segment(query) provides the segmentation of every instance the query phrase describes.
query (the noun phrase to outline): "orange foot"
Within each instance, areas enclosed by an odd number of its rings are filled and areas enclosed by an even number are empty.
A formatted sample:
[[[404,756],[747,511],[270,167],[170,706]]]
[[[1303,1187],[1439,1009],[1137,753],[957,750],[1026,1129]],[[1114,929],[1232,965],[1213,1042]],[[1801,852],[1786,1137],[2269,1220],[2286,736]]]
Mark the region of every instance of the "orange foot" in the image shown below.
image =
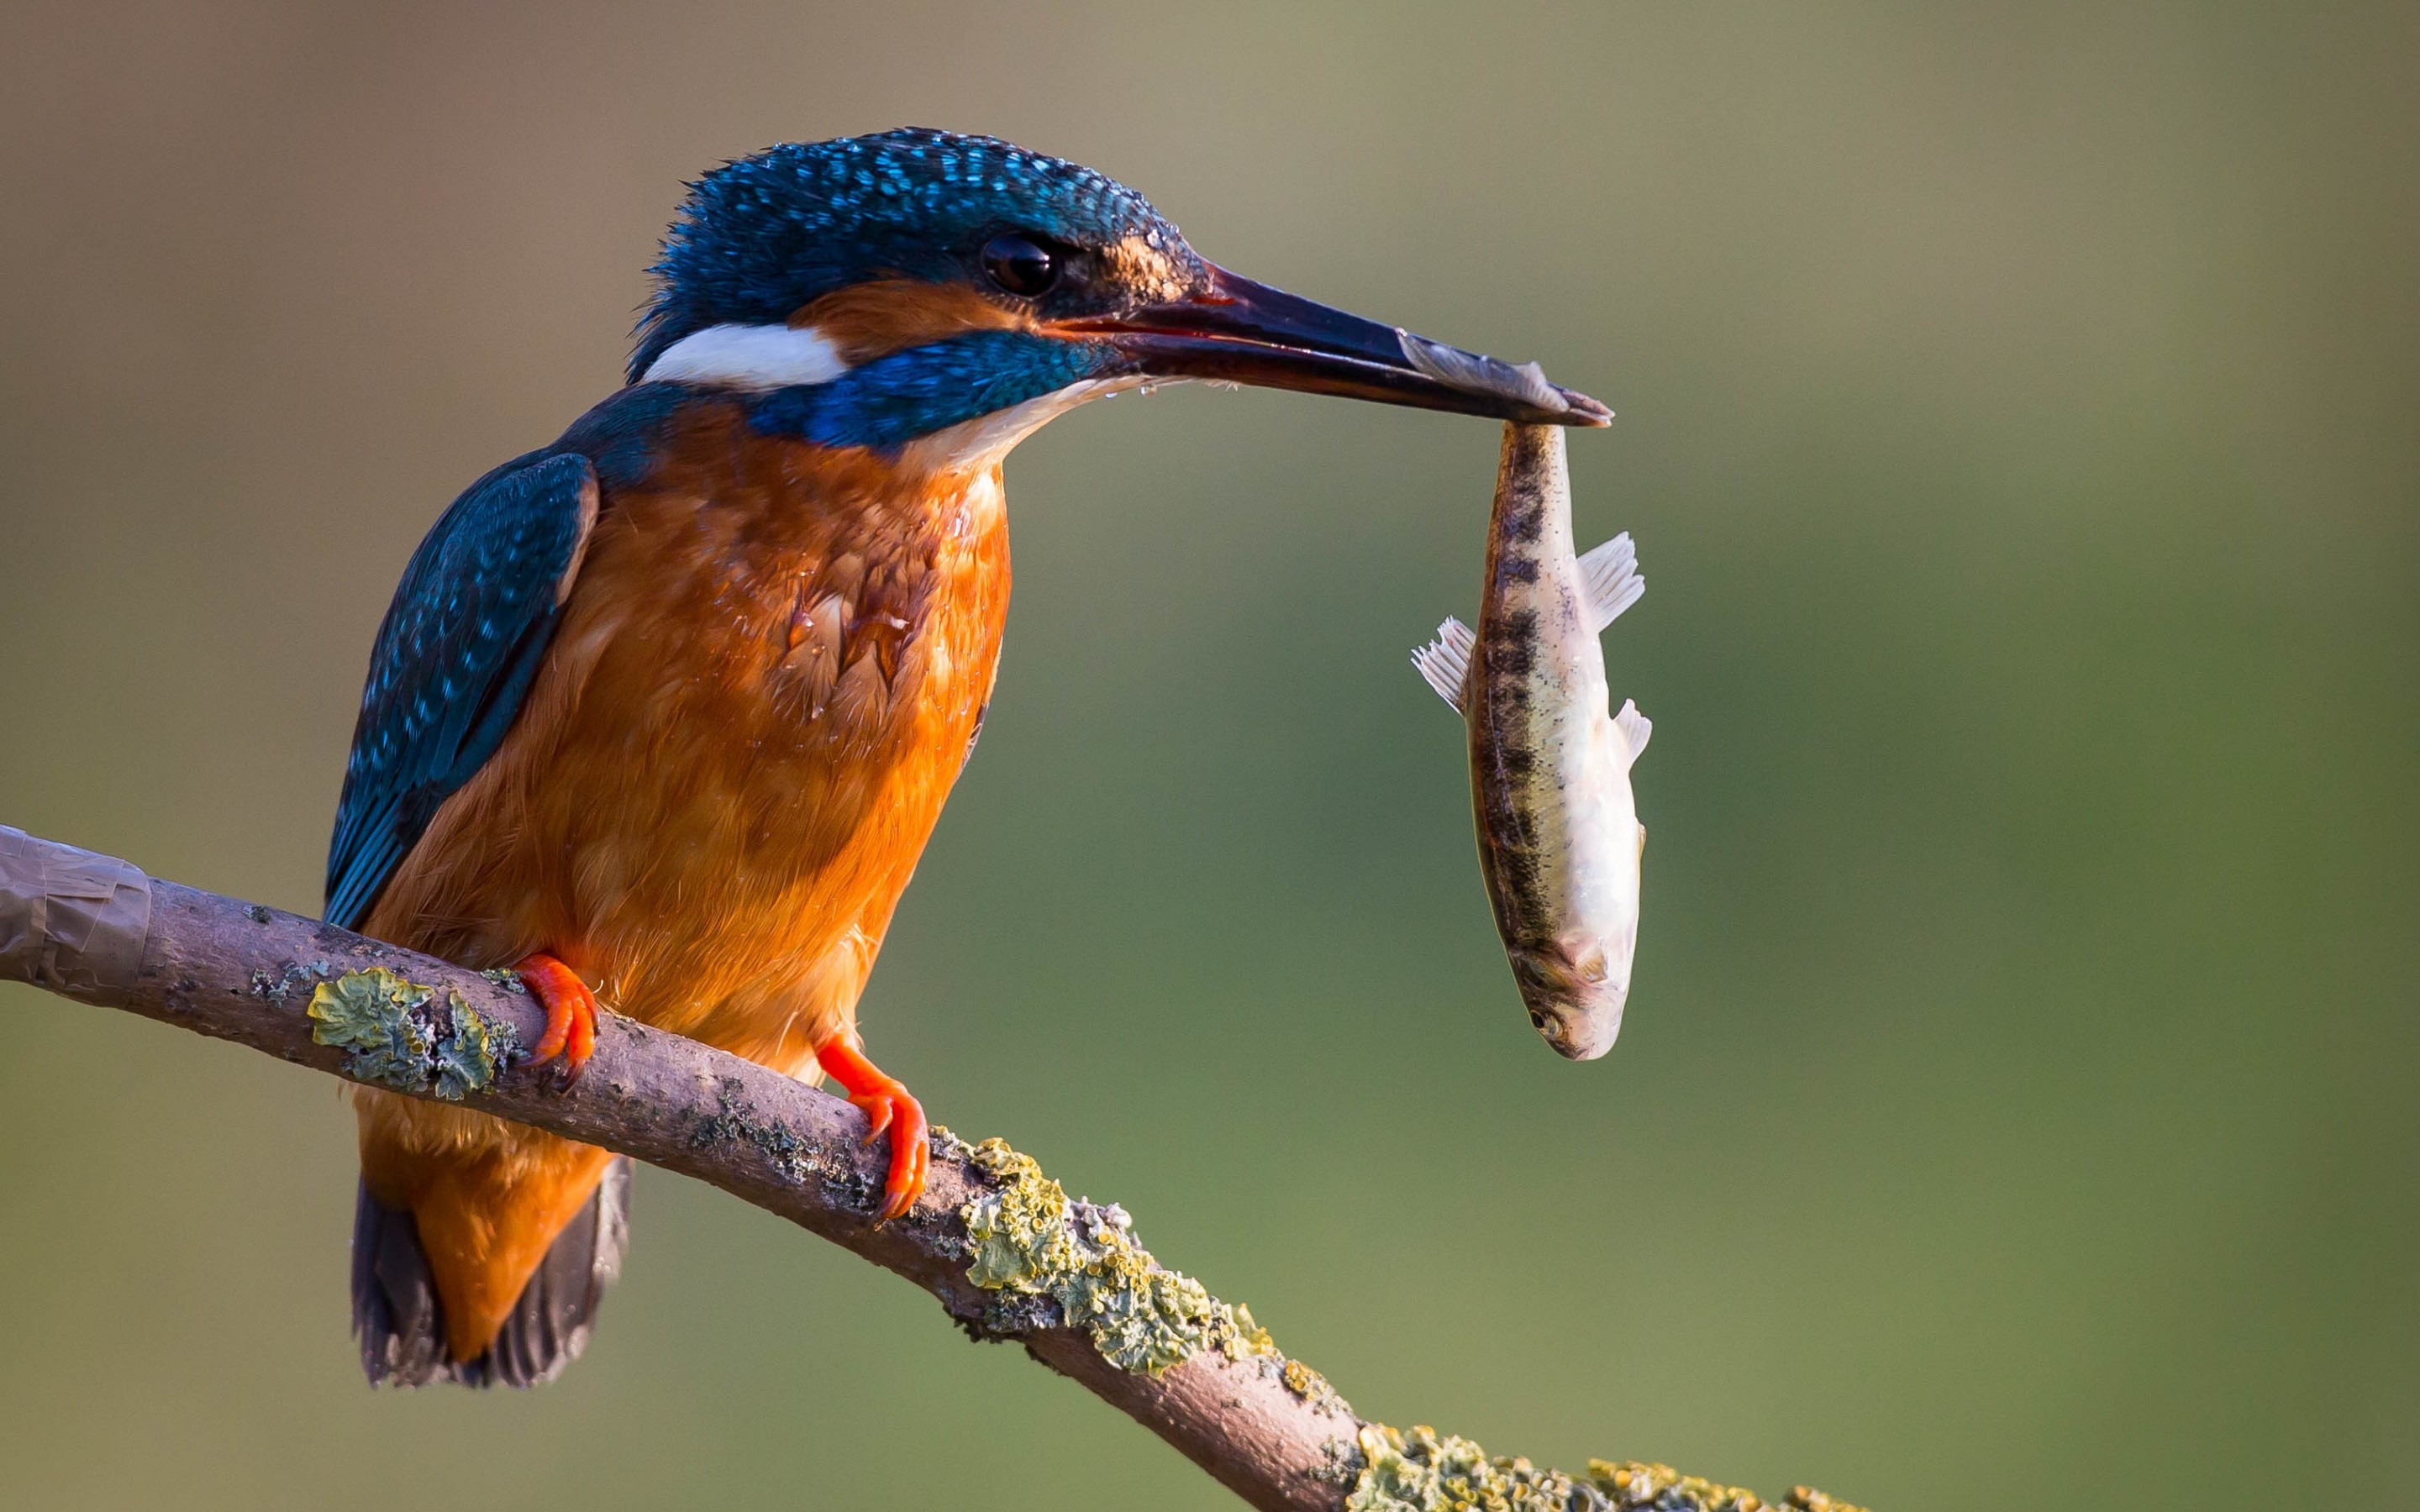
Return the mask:
[[[871,1126],[865,1143],[870,1144],[888,1129],[892,1138],[892,1154],[884,1202],[875,1220],[879,1224],[903,1215],[910,1209],[924,1187],[929,1160],[928,1124],[920,1103],[901,1083],[876,1069],[855,1046],[837,1039],[816,1050],[818,1063],[845,1091],[850,1102],[867,1114]]]
[[[547,1010],[546,1028],[531,1055],[531,1064],[542,1063],[562,1055],[569,1082],[577,1080],[595,1050],[598,1006],[592,990],[571,968],[553,956],[541,952],[527,957],[516,969],[520,980]]]

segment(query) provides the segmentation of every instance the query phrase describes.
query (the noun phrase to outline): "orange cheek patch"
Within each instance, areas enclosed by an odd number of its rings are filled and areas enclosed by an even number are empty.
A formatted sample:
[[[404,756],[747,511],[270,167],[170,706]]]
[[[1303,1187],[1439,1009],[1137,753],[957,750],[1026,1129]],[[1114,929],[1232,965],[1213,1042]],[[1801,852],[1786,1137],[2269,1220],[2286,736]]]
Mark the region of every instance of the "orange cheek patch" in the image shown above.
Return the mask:
[[[813,329],[830,342],[843,361],[853,366],[902,349],[932,344],[974,330],[1031,330],[1034,323],[1025,313],[1000,305],[964,284],[932,284],[902,278],[877,280],[834,291],[800,308],[788,320],[791,328]]]

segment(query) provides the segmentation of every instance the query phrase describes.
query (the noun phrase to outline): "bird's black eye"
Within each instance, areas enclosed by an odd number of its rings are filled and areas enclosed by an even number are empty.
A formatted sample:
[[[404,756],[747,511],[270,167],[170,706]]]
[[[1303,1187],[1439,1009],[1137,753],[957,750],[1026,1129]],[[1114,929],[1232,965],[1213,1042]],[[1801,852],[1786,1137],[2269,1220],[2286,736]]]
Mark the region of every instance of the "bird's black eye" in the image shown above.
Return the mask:
[[[1002,289],[1016,296],[1032,297],[1045,293],[1059,280],[1060,261],[1053,252],[1028,237],[1011,233],[993,238],[982,250],[982,262],[986,274]]]

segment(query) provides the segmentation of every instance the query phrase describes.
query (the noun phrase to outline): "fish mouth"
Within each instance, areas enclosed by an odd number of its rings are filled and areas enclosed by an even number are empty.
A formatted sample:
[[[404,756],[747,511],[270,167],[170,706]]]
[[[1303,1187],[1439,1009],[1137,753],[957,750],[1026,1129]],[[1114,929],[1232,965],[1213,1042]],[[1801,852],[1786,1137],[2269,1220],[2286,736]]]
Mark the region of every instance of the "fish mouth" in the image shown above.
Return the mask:
[[[1621,1028],[1623,999],[1617,995],[1608,1005],[1588,1006],[1559,1004],[1544,1009],[1532,1005],[1529,1010],[1530,1022],[1557,1055],[1575,1061],[1590,1061],[1605,1056],[1615,1044]]]
[[[1593,426],[1609,424],[1613,411],[1593,398],[1551,383],[1534,363],[1522,367],[1449,346],[1257,283],[1212,265],[1206,286],[1182,298],[1113,314],[1053,323],[1053,333],[1103,340],[1127,359],[1133,372],[1147,378],[1210,379],[1482,416],[1523,424]]]
[[[1557,1054],[1577,1062],[1595,1059],[1609,1052],[1618,1038],[1628,994],[1627,962],[1616,972],[1601,949],[1576,949],[1568,941],[1548,946],[1508,950],[1508,957],[1532,1026]]]

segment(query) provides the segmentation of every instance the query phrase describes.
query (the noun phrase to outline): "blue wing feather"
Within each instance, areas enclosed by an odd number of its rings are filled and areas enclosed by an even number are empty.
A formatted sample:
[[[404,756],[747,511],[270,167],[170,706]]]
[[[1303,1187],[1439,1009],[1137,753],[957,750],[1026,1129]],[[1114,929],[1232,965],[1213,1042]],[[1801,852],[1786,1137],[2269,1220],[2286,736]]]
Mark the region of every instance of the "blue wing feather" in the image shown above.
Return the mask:
[[[413,555],[377,638],[332,840],[327,876],[327,921],[357,928],[443,800],[471,778],[501,744],[539,669],[560,613],[560,602],[597,512],[597,471],[585,455],[547,450],[508,462],[474,484],[445,512]]]

